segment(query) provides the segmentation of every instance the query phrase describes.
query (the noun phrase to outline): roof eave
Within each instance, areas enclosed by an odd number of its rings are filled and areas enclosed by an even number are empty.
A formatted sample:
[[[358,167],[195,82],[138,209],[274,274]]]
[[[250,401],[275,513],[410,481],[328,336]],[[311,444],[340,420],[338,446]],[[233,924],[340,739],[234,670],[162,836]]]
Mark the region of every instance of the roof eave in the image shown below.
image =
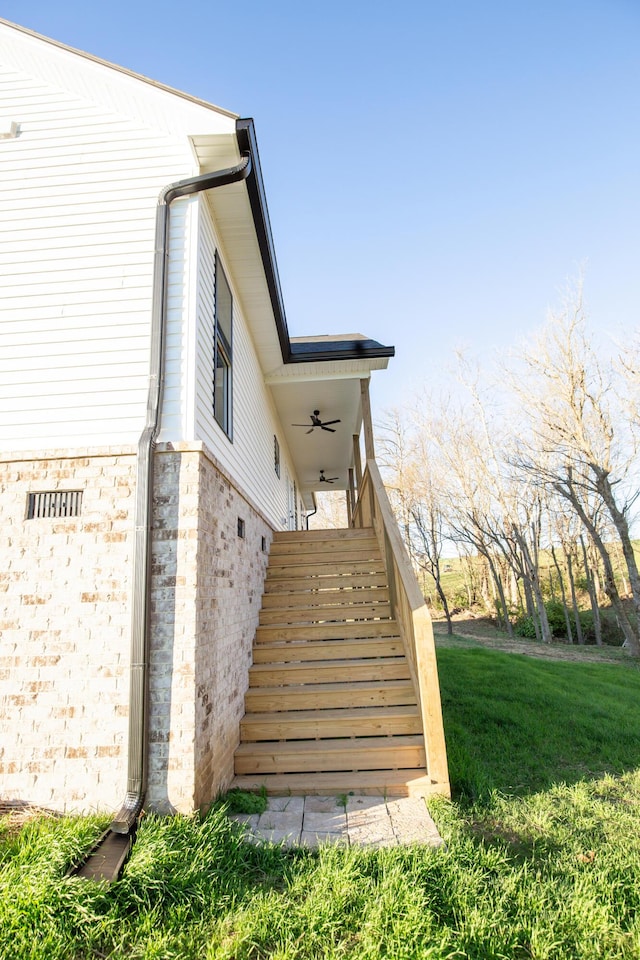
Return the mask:
[[[236,121],[236,134],[240,155],[250,153],[252,160],[252,171],[245,181],[265,276],[269,292],[283,363],[287,364],[321,360],[344,360],[386,358],[393,357],[395,353],[394,347],[382,345],[372,340],[330,340],[317,345],[299,340],[292,344],[288,329],[266,199],[266,194],[263,182],[254,123],[251,118],[241,118]]]

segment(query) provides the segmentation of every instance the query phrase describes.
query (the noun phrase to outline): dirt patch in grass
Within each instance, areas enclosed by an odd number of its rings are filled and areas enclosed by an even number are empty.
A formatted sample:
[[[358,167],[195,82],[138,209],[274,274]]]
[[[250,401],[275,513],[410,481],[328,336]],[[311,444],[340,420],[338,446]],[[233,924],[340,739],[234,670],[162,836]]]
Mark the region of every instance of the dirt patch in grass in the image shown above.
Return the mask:
[[[60,814],[54,811],[21,801],[8,801],[0,798],[0,826],[6,834],[13,835],[20,831],[25,824],[44,817],[59,818]]]
[[[448,636],[445,621],[433,621],[434,635],[438,646],[459,646],[465,641],[503,652],[550,660],[557,660],[578,662],[603,662],[640,667],[640,658],[633,656],[622,648],[572,645],[558,641],[550,645],[520,638],[510,639],[507,634],[498,630],[491,618],[454,618],[454,636]]]

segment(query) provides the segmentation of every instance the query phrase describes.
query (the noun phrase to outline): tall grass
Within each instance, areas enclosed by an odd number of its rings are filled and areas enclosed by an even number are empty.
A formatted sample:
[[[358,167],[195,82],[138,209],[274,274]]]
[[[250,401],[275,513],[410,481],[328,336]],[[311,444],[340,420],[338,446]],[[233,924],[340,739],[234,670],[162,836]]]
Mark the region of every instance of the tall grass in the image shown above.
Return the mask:
[[[288,850],[248,843],[219,807],[200,817],[145,818],[122,880],[108,888],[77,879],[62,880],[66,867],[104,828],[100,818],[41,820],[0,836],[0,957],[7,960],[85,960],[108,957],[153,960],[240,960],[311,958],[521,959],[528,958],[638,958],[640,954],[640,672],[621,666],[541,662],[487,651],[446,649],[439,654],[446,727],[456,799],[430,803],[446,843],[446,849],[421,848]]]

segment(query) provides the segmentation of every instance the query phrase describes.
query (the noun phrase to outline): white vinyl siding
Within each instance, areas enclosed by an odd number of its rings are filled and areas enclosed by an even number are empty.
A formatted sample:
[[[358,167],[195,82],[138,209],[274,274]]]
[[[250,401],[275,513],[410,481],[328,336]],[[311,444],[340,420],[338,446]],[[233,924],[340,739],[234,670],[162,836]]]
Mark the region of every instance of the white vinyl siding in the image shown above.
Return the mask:
[[[278,435],[282,461],[289,466],[290,460],[284,440],[278,429],[278,421],[269,391],[266,386],[254,344],[241,310],[241,292],[234,289],[233,278],[225,267],[223,250],[219,251],[233,293],[233,443],[215,421],[212,406],[212,387],[215,293],[214,289],[216,240],[209,205],[202,198],[199,205],[200,223],[200,246],[197,317],[196,386],[196,439],[204,441],[221,463],[239,482],[239,488],[261,506],[276,528],[286,525],[287,515],[287,494],[285,481],[276,475],[273,464],[273,437]]]
[[[144,423],[147,393],[156,208],[162,187],[198,171],[188,137],[169,133],[173,119],[185,112],[195,124],[195,115],[204,115],[201,130],[229,120],[105,67],[12,30],[8,38],[0,28],[0,94],[3,116],[20,124],[18,137],[0,141],[0,176],[6,191],[0,210],[0,449],[15,451],[74,446],[136,443]]]

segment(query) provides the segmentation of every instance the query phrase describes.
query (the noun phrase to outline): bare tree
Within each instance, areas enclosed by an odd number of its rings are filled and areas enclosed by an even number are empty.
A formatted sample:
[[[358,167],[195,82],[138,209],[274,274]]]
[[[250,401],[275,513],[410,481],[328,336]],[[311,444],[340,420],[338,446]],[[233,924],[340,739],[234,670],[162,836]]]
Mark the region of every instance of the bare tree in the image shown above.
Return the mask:
[[[442,558],[446,535],[445,513],[434,460],[435,450],[429,444],[427,436],[416,432],[414,424],[402,419],[397,411],[390,411],[382,425],[380,444],[383,474],[391,502],[413,564],[428,575],[432,579],[446,619],[448,635],[453,632],[449,603],[442,584]]]
[[[504,529],[502,508],[496,496],[496,485],[500,469],[491,437],[491,430],[474,383],[471,390],[471,409],[452,403],[449,399],[436,405],[431,398],[421,404],[420,421],[421,434],[429,436],[439,452],[439,460],[445,480],[443,495],[450,538],[455,542],[467,544],[485,560],[496,590],[499,615],[511,637],[513,633],[501,570],[499,542]]]
[[[584,537],[581,533],[579,538],[582,551],[586,585],[589,594],[591,605],[594,624],[594,632],[597,646],[602,646],[602,634],[600,613],[595,585],[595,581],[588,557],[587,549]]]
[[[316,503],[317,507],[315,513],[309,515],[309,525],[311,529],[321,529],[344,528],[348,526],[346,504],[344,491],[326,491],[316,495]]]
[[[571,505],[601,556],[604,574],[604,589],[614,608],[629,647],[640,654],[640,578],[629,531],[630,513],[640,492],[631,467],[636,466],[636,449],[632,433],[615,414],[613,368],[600,359],[588,336],[581,291],[578,286],[559,314],[553,317],[522,357],[524,368],[512,382],[521,402],[522,419],[528,421],[530,433],[526,444],[521,444],[517,464],[530,475],[549,485]],[[633,598],[635,623],[629,618],[618,593],[610,553],[593,515],[594,500],[605,509],[613,524],[622,547]]]

